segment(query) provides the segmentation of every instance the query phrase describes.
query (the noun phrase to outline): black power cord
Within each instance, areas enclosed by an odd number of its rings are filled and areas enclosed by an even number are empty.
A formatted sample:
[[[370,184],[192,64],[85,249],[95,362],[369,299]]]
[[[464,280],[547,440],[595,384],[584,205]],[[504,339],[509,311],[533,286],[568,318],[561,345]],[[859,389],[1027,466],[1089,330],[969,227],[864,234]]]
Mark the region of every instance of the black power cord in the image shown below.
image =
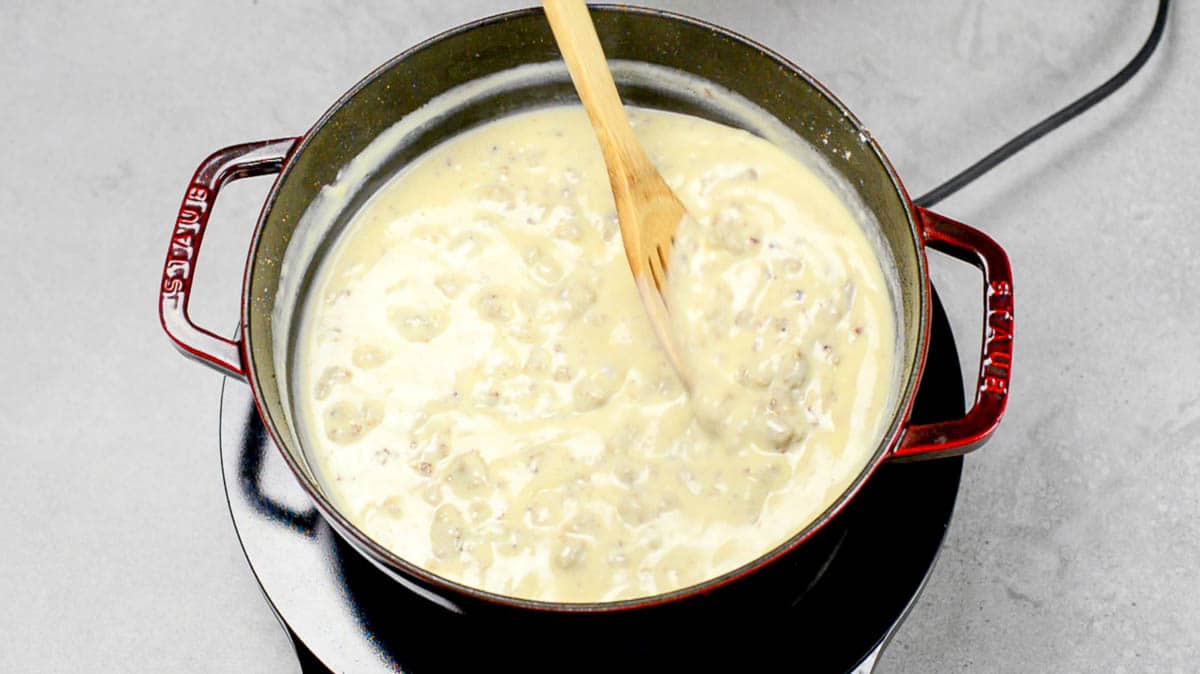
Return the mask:
[[[1164,32],[1170,0],[1160,0],[1154,24],[1146,41],[1130,62],[1111,78],[1080,98],[1025,131],[947,181],[914,200],[915,205],[925,207],[932,206],[958,191],[1027,146],[1074,118],[1107,97],[1126,83],[1142,68],[1156,49]]]

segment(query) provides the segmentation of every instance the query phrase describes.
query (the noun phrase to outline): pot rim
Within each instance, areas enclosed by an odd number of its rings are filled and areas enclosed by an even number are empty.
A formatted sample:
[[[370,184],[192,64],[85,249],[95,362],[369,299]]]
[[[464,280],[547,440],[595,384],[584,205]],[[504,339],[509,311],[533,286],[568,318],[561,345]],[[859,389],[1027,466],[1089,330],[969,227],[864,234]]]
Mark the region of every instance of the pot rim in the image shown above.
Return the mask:
[[[820,530],[852,501],[870,477],[892,454],[908,426],[915,395],[926,365],[930,326],[930,287],[925,246],[918,228],[915,208],[893,165],[860,120],[832,92],[810,74],[775,51],[728,28],[676,12],[629,5],[598,4],[588,6],[594,11],[644,15],[690,24],[759,51],[785,69],[801,77],[830,103],[863,135],[901,199],[914,247],[920,284],[916,350],[908,381],[900,382],[897,407],[891,425],[883,435],[875,453],[851,483],[829,507],[796,534],[765,553],[736,568],[696,584],[663,593],[616,601],[576,603],[525,599],[483,590],[439,576],[385,548],[361,531],[332,504],[302,464],[287,450],[268,407],[264,404],[258,369],[249,341],[251,279],[260,248],[266,216],[277,200],[279,188],[314,135],[351,99],[383,73],[414,54],[438,42],[483,27],[542,13],[541,7],[527,7],[480,18],[443,31],[397,54],[370,72],[334,102],[294,145],[261,208],[244,270],[241,310],[242,358],[246,366],[246,380],[266,430],[296,478],[326,520],[349,545],[394,579],[409,585],[409,580],[396,574],[406,574],[421,585],[414,590],[445,606],[445,598],[430,595],[426,585],[489,604],[553,614],[610,613],[654,607],[704,595],[734,582],[785,557]]]

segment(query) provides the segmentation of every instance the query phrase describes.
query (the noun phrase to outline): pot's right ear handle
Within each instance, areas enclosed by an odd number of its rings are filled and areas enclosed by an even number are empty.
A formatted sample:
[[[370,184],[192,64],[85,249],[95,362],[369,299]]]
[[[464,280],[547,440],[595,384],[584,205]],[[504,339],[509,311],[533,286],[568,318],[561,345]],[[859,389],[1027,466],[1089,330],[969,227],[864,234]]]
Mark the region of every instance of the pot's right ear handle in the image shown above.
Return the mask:
[[[898,447],[893,451],[892,458],[898,460],[916,460],[961,455],[982,446],[993,434],[1005,411],[1009,388],[1013,342],[1013,297],[1011,264],[1005,251],[987,235],[964,224],[917,206],[916,210],[924,245],[969,263],[980,269],[984,277],[984,330],[981,361],[974,403],[964,417],[949,421],[908,426]]]

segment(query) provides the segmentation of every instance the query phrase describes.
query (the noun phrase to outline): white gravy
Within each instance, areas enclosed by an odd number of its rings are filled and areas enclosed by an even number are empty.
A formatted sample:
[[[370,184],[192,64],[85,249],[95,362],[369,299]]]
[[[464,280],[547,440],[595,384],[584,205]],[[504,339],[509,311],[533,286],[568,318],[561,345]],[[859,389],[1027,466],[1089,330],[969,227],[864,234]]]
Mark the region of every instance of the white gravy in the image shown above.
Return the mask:
[[[298,407],[319,477],[339,508],[363,531],[396,554],[448,579],[500,594],[547,601],[586,602],[618,600],[671,591],[725,573],[771,550],[813,521],[848,487],[874,453],[893,401],[895,359],[894,316],[880,263],[851,210],[812,169],[759,137],[694,117],[632,109],[638,138],[695,220],[678,234],[667,295],[675,335],[696,381],[690,395],[680,386],[645,317],[625,259],[603,162],[583,108],[563,105],[497,120],[437,146],[390,181],[356,215],[322,269],[301,329]]]

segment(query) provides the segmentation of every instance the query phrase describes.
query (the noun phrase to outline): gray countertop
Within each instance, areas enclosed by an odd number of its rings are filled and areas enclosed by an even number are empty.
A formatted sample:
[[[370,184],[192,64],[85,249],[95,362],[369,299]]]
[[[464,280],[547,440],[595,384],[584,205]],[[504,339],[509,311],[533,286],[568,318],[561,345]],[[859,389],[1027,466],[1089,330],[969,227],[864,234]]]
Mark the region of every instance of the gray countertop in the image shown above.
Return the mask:
[[[199,159],[227,144],[300,133],[359,78],[397,52],[442,29],[520,4],[500,1],[308,2],[214,0],[206,3],[4,3],[0,8],[0,345],[0,448],[7,468],[0,475],[0,626],[2,671],[292,671],[295,658],[242,556],[227,510],[217,452],[218,376],[176,355],[157,325],[155,293],[170,227],[184,187]],[[881,660],[880,672],[999,671],[1194,671],[1200,652],[1200,358],[1196,357],[1200,310],[1193,288],[1200,265],[1200,190],[1195,189],[1200,97],[1200,16],[1192,2],[1176,2],[1166,40],[1144,72],[1112,98],[941,205],[938,210],[990,232],[1013,257],[1017,313],[1015,369],[1008,417],[990,444],[968,458],[955,519],[927,590]],[[872,129],[914,194],[922,192],[1116,71],[1141,44],[1153,18],[1153,0],[953,0],[672,1],[651,3],[726,25],[782,52],[827,84]],[[270,179],[232,185],[214,215],[192,307],[198,323],[233,329],[248,234]],[[967,372],[976,368],[980,313],[976,273],[962,265],[938,260],[934,273],[956,327]]]

